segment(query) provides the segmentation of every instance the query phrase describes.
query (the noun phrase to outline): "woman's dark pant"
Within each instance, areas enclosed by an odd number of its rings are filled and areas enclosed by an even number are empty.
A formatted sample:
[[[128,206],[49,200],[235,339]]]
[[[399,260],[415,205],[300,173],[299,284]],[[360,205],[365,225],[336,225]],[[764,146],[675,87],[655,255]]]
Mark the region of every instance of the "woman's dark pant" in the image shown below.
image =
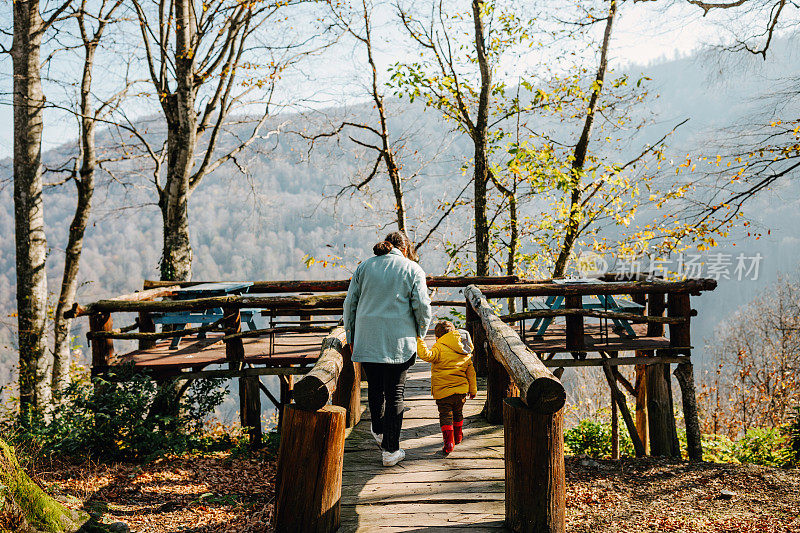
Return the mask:
[[[398,451],[404,408],[404,394],[407,371],[415,362],[416,354],[407,361],[399,364],[383,363],[362,363],[362,368],[365,372],[368,383],[368,400],[371,416],[372,430],[378,434],[383,434],[382,449],[391,452]]]

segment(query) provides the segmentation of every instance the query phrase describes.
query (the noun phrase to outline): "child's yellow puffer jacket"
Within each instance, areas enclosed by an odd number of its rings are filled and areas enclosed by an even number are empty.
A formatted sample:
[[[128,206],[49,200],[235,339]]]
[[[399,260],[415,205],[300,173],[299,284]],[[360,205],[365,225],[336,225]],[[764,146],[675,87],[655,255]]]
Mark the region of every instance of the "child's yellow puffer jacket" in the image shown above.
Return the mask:
[[[455,394],[477,394],[477,387],[476,376],[471,357],[472,345],[467,332],[463,330],[455,330],[447,333],[438,339],[430,351],[422,339],[417,338],[417,353],[421,359],[432,363],[431,380],[431,386],[434,399],[440,399]]]

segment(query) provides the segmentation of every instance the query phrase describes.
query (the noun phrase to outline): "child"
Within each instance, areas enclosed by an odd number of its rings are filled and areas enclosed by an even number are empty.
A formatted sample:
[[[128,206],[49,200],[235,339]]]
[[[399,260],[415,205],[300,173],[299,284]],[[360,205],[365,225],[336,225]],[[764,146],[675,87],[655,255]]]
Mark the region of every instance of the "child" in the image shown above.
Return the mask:
[[[417,353],[421,359],[432,363],[431,376],[432,393],[438,408],[444,443],[443,451],[446,455],[453,451],[454,445],[460,443],[463,437],[463,408],[468,392],[470,399],[474,399],[477,393],[476,375],[471,358],[473,347],[468,331],[457,330],[451,321],[441,321],[435,326],[436,344],[429,350],[421,337],[417,339]]]

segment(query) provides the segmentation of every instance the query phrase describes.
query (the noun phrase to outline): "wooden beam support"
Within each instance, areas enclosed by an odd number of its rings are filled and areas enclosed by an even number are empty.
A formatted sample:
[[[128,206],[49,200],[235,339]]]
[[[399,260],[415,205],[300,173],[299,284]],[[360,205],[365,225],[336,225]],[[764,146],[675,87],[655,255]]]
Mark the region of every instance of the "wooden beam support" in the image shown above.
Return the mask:
[[[465,295],[469,303],[479,317],[488,342],[494,355],[504,367],[518,389],[523,402],[529,407],[542,413],[552,413],[561,409],[565,403],[566,395],[562,384],[527,347],[512,328],[503,322],[494,312],[488,302],[474,285],[465,288]]]
[[[508,528],[517,533],[563,533],[565,529],[565,473],[562,410],[547,414],[538,413],[528,407],[518,398],[506,398],[503,406],[505,476],[505,523]]]

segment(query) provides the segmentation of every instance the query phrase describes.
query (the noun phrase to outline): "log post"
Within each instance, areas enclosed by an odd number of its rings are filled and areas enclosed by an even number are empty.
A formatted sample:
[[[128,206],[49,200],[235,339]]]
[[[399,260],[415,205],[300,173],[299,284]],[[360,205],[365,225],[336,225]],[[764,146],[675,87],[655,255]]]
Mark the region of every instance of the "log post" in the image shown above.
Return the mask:
[[[682,348],[681,353],[687,353],[691,346],[690,324],[691,310],[690,295],[687,293],[669,293],[667,301],[668,317],[678,317],[687,319],[678,323],[673,323],[669,324],[670,346],[674,348]]]
[[[584,326],[584,320],[583,316],[569,315],[565,317],[566,325],[566,346],[568,350],[580,352],[585,349]],[[565,308],[574,309],[582,309],[582,295],[565,295]]]
[[[649,441],[647,415],[647,395],[645,375],[645,365],[635,365],[635,391],[636,395],[635,412],[635,421],[638,435],[644,446],[646,453],[649,453]],[[633,293],[631,296],[632,301],[641,305],[645,306],[645,314],[650,316],[650,309],[647,305],[648,296],[644,293]],[[638,350],[634,353],[638,357],[654,356],[654,352]],[[648,322],[648,331],[651,325]]]
[[[690,460],[695,461],[701,461],[703,453],[702,448],[700,427],[696,401],[696,397],[693,373],[693,365],[690,363],[680,363],[677,367],[674,373],[681,388],[683,404],[683,409],[686,428],[687,440],[687,454]]]
[[[476,375],[485,378],[488,374],[488,360],[489,356],[486,344],[486,337],[480,318],[467,297],[466,308],[466,318],[467,328],[472,337],[474,346],[473,359]]]
[[[636,365],[635,370],[636,374],[635,383],[636,398],[635,403],[635,420],[637,431],[647,453],[649,453],[649,438],[648,429],[647,406],[646,369],[646,365]]]
[[[284,407],[291,402],[293,386],[293,376],[281,374],[279,377],[280,389],[278,411],[278,431],[281,431],[283,416]]]
[[[670,399],[671,394],[669,389],[670,383],[665,377],[665,364],[660,364],[647,365],[646,372],[647,406],[651,455],[672,457],[679,456],[679,450],[674,449],[673,429],[675,422]]]
[[[562,410],[547,414],[540,414],[529,408],[518,398],[505,398],[503,405],[505,460],[505,503],[506,527],[517,533],[563,533],[565,529],[565,475]]]
[[[645,378],[648,428],[651,455],[660,456],[675,456],[673,433],[675,424],[674,415],[670,407],[670,383],[665,378],[666,373],[664,364],[646,365]],[[647,311],[650,316],[663,316],[666,307],[664,293],[649,293]],[[647,337],[662,337],[664,333],[664,324],[652,322],[647,325]],[[654,355],[651,350],[646,355]]]
[[[284,407],[284,418],[279,450],[276,480],[276,502],[275,531],[303,533],[332,533],[340,526],[340,505],[342,482],[342,470],[345,434],[345,408],[327,405],[316,411],[305,411],[291,404]]]
[[[240,411],[240,422],[242,427],[248,428],[249,440],[250,447],[257,450],[262,444],[261,408],[261,401],[260,378],[257,376],[244,377],[239,379]]]
[[[109,338],[96,338],[91,340],[92,366],[92,374],[96,375],[100,369],[108,366],[114,354],[114,346],[113,339]],[[96,313],[89,316],[90,332],[109,331],[113,331],[113,320],[110,313]]]
[[[151,312],[141,312],[138,314],[139,330],[140,333],[156,333],[156,327]],[[139,350],[144,350],[153,348],[156,344],[156,339],[138,339],[138,346]]]
[[[360,421],[361,415],[361,376],[360,363],[352,361],[352,352],[349,345],[345,345],[342,349],[343,362],[343,366],[338,378],[338,382],[335,390],[332,396],[332,404],[346,408],[346,428],[354,427]]]
[[[261,447],[262,439],[261,416],[260,381],[256,375],[247,377],[240,377],[238,381],[240,422],[243,427],[248,428],[251,449]],[[243,368],[245,355],[242,337],[225,339],[226,357],[229,367],[234,370],[239,370]],[[241,332],[241,316],[240,309],[236,307],[223,307],[226,335],[231,335]]]
[[[494,354],[490,354],[487,361],[488,365],[488,374],[486,383],[487,397],[482,414],[489,424],[501,424],[503,421],[503,402],[505,398],[510,397],[519,396],[519,392],[510,377],[506,369],[496,358]]]

